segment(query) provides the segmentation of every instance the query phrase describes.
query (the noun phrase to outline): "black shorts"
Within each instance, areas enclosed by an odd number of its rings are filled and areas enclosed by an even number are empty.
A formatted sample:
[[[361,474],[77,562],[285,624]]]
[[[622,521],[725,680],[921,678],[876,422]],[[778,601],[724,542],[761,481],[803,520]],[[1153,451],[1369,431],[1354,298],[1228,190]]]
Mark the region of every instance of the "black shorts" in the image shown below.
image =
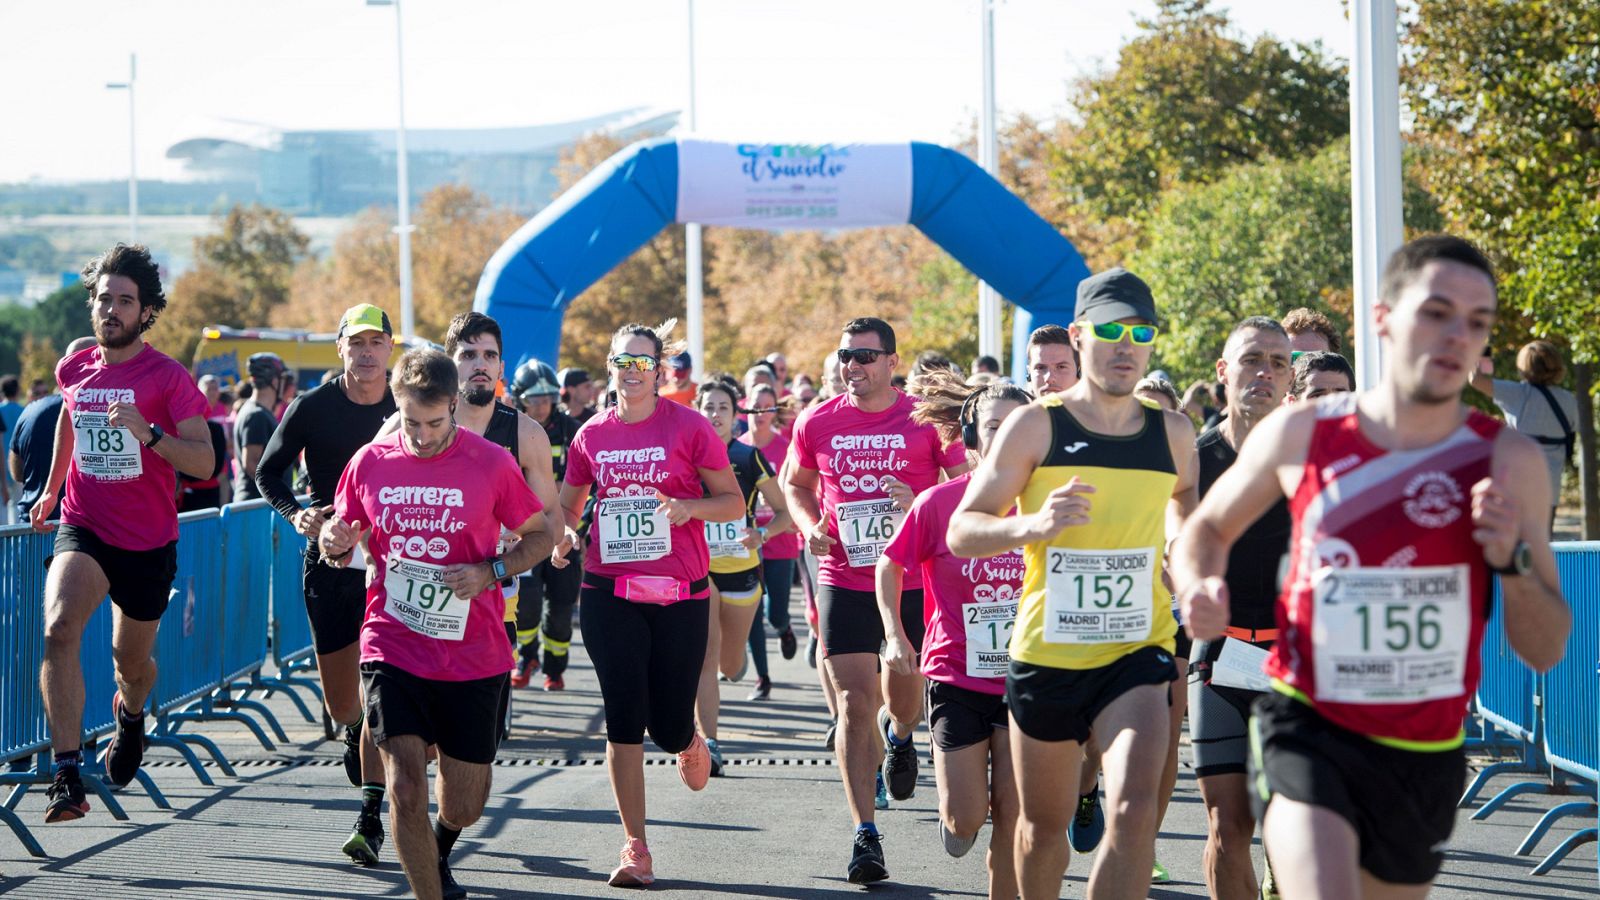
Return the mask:
[[[759,602],[762,594],[761,566],[757,565],[747,570],[731,573],[710,572],[708,578],[716,587],[722,602],[738,606],[750,606]]]
[[[1435,879],[1444,861],[1443,849],[1452,831],[1467,772],[1464,749],[1424,753],[1391,747],[1330,723],[1306,703],[1271,692],[1258,699],[1253,707],[1250,770],[1255,817],[1262,819],[1273,794],[1331,810],[1347,820],[1358,834],[1360,867],[1379,879],[1396,884],[1425,884]]]
[[[306,556],[303,576],[304,598],[316,654],[327,655],[346,648],[357,642],[365,616],[366,600],[365,570],[348,568],[338,569],[322,563],[314,551]]]
[[[53,551],[55,556],[70,552],[84,553],[95,561],[109,582],[109,595],[113,603],[129,619],[146,622],[159,620],[167,607],[177,570],[177,541],[161,547],[139,551],[122,549],[107,543],[87,527],[62,523],[57,527]]]
[[[959,686],[929,679],[926,684],[927,721],[935,746],[942,751],[949,752],[988,741],[995,729],[1009,728],[1006,698],[1002,695],[987,694]]]
[[[386,663],[372,662],[361,664],[366,703],[366,719],[374,743],[380,746],[390,737],[416,735],[426,743],[437,745],[440,753],[466,763],[489,764],[494,761],[500,729],[500,703],[510,673],[466,681],[447,681],[424,679]]]
[[[1171,656],[1162,648],[1146,645],[1103,667],[1078,670],[1031,665],[1012,659],[1006,682],[1006,698],[1010,713],[1023,733],[1034,739],[1053,742],[1070,741],[1081,743],[1089,736],[1094,719],[1120,696],[1137,687],[1169,684],[1177,678],[1177,670]]]
[[[1190,660],[1193,643],[1177,609],[1173,608],[1172,615],[1178,625],[1175,637],[1175,659]]]
[[[816,599],[824,656],[854,653],[879,654],[885,640],[885,635],[874,592],[854,590],[823,584],[817,592]],[[914,651],[920,655],[925,633],[923,617],[923,590],[902,590],[900,609],[903,627]]]

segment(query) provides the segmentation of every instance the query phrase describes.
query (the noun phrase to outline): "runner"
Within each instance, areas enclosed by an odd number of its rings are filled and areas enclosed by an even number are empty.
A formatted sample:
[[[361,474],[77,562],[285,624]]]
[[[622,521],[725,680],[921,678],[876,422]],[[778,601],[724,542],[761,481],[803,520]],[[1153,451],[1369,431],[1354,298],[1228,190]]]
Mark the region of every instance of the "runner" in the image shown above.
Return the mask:
[[[54,370],[63,398],[47,480],[29,512],[32,527],[39,532],[57,531],[45,589],[45,652],[39,681],[49,724],[54,768],[45,814],[47,824],[81,818],[90,809],[80,776],[84,685],[80,656],[83,632],[91,615],[109,593],[113,604],[112,648],[117,692],[112,706],[117,729],[104,755],[106,775],[114,785],[128,785],[138,773],[144,752],[145,704],[158,673],[152,650],[176,571],[178,530],[176,500],[177,473],[206,476],[216,465],[203,398],[185,367],[146,344],[143,336],[167,304],[157,267],[146,246],[118,244],[87,264],[82,272],[97,346],[63,357]],[[59,524],[50,520],[65,485]]]
[[[391,818],[399,857],[416,898],[466,898],[447,862],[460,832],[478,820],[489,792],[499,728],[497,708],[506,690],[511,649],[501,624],[504,613],[500,582],[549,554],[552,544],[545,513],[522,471],[504,449],[456,425],[457,365],[435,349],[406,352],[394,369],[392,386],[403,433],[380,438],[357,451],[339,480],[334,511],[322,527],[318,546],[332,566],[345,566],[358,546],[379,576],[370,581],[361,638],[361,667],[369,727],[392,787]],[[427,749],[437,746],[439,813],[430,830]],[[498,546],[504,528],[519,538],[503,557]]]
[[[1355,386],[1353,369],[1343,356],[1333,352],[1307,351],[1298,354],[1293,363],[1293,381],[1287,398],[1288,402],[1313,400],[1328,394],[1354,392]]]
[[[58,391],[45,397],[30,401],[7,436],[9,473],[19,489],[13,497],[17,522],[28,522],[31,508],[45,489],[53,459],[55,434],[63,402],[62,394]],[[81,337],[73,340],[62,355],[62,360],[97,344],[95,337]],[[54,502],[60,503],[59,492]]]
[[[1247,733],[1250,705],[1269,687],[1260,668],[1277,635],[1273,611],[1281,565],[1289,547],[1290,525],[1288,503],[1282,499],[1244,531],[1228,556],[1225,576],[1232,607],[1227,629],[1219,640],[1195,642],[1189,659],[1195,676],[1187,686],[1193,766],[1207,814],[1208,830],[1203,859],[1208,890],[1214,900],[1254,900],[1259,891],[1250,850],[1256,826],[1246,785]],[[1256,315],[1243,320],[1230,332],[1216,366],[1218,380],[1225,386],[1226,408],[1221,422],[1198,437],[1199,491],[1202,500],[1233,463],[1255,427],[1282,405],[1291,374],[1289,337],[1276,320]]]
[[[793,630],[789,607],[790,596],[796,573],[795,565],[801,549],[801,537],[791,530],[780,534],[772,533],[773,507],[759,502],[756,511],[756,526],[768,529],[768,540],[761,546],[763,592],[767,619],[777,633],[783,658],[792,659],[798,651],[797,638]],[[777,393],[769,386],[759,386],[747,396],[747,431],[738,441],[756,448],[773,465],[782,466],[787,457],[790,442],[775,425],[779,414]],[[759,614],[752,620],[748,642],[757,681],[748,700],[766,700],[770,697],[771,681],[767,660],[766,631],[762,618]],[[785,482],[780,472],[778,484]]]
[[[933,426],[912,423],[913,400],[890,385],[898,360],[894,330],[880,318],[862,317],[845,324],[837,356],[847,388],[843,394],[805,411],[795,426],[786,491],[790,509],[822,567],[817,601],[826,671],[839,694],[840,720],[835,745],[846,795],[857,829],[847,873],[851,883],[874,882],[888,877],[874,815],[874,770],[878,768],[890,794],[901,801],[914,795],[918,764],[911,733],[921,717],[923,682],[921,673],[898,674],[878,671],[878,654],[886,635],[876,610],[874,566],[917,494],[938,483],[941,470],[952,478],[966,470],[965,452],[961,446],[945,446]],[[900,609],[914,649],[921,652],[923,595],[920,572],[909,572],[905,580]],[[820,506],[815,490],[821,484]]]
[[[1079,355],[1073,344],[1068,329],[1050,323],[1035,329],[1030,335],[1027,348],[1029,364],[1030,389],[1036,398],[1066,390],[1079,381]]]
[[[630,323],[613,335],[608,368],[618,401],[581,428],[571,448],[560,500],[569,525],[576,525],[592,484],[598,491],[593,535],[585,548],[582,598],[582,633],[601,688],[606,720],[608,772],[625,833],[620,865],[609,876],[610,885],[647,885],[655,879],[646,834],[643,739],[646,731],[661,750],[677,754],[680,777],[692,791],[705,788],[711,763],[705,743],[694,728],[695,696],[706,651],[709,607],[708,553],[703,522],[736,520],[746,509],[724,445],[708,421],[690,408],[658,399],[664,345],[656,330]],[[556,549],[563,558],[569,547],[566,540]]]
[[[255,473],[265,449],[278,424],[274,414],[286,370],[282,359],[273,353],[255,353],[248,358],[246,366],[252,393],[237,417],[234,430],[234,456],[239,462],[238,476],[233,491],[233,502],[241,502],[259,498],[263,496],[255,481]],[[290,473],[286,471],[283,476],[287,479]]]
[[[343,768],[350,783],[361,791],[362,803],[355,827],[341,850],[360,866],[376,866],[384,837],[381,809],[386,785],[383,765],[365,727],[358,642],[366,606],[364,559],[356,554],[345,568],[327,565],[315,543],[326,517],[331,511],[341,474],[356,451],[372,439],[397,406],[386,381],[386,369],[393,347],[391,321],[381,309],[361,303],[346,310],[339,320],[335,345],[344,367],[339,377],[295,397],[270,440],[254,475],[261,493],[308,540],[303,573],[304,596],[317,660],[317,670],[328,715],[344,732]],[[286,475],[304,457],[311,504],[302,509],[287,483]]]
[[[1008,421],[980,466],[949,528],[950,547],[958,555],[980,557],[1024,546],[1024,591],[1012,637],[1007,699],[1013,728],[1011,749],[1021,803],[1015,859],[1023,898],[1057,897],[1069,856],[1067,834],[1085,741],[1091,730],[1103,739],[1108,838],[1095,860],[1086,895],[1092,899],[1147,896],[1159,808],[1157,796],[1167,752],[1175,624],[1160,580],[1167,519],[1193,508],[1196,471],[1193,427],[1183,415],[1146,407],[1133,396],[1158,336],[1154,299],[1144,281],[1119,267],[1081,281],[1071,334],[1083,365],[1083,379],[1062,394],[1049,394]],[[1018,497],[1019,515],[1006,515]]]
[[[762,601],[761,550],[770,534],[790,532],[792,524],[774,468],[758,448],[734,440],[733,425],[739,410],[740,390],[732,379],[710,376],[700,387],[694,404],[724,442],[744,504],[741,515],[725,521],[705,521],[704,530],[710,557],[710,613],[707,646],[696,702],[697,719],[711,758],[711,776],[723,774],[723,760],[717,738],[720,701],[718,671],[735,683],[742,678],[748,662],[744,648]],[[758,496],[774,509],[776,515],[768,527],[756,527],[753,515]]]
[[[581,425],[596,414],[594,402],[596,387],[588,372],[580,368],[570,367],[561,370],[558,377],[561,388],[560,395],[562,411]]]
[[[521,579],[516,636],[519,658],[511,679],[513,687],[528,687],[533,673],[540,668],[539,653],[543,649],[544,691],[563,691],[572,631],[573,612],[581,585],[581,549],[575,539],[565,558],[568,564],[558,569],[551,560],[543,560]],[[580,424],[555,404],[557,393],[555,374],[548,365],[534,358],[518,367],[509,394],[520,404],[524,414],[544,429],[551,455],[552,472],[558,494],[565,472],[568,451]]]
[[[1420,897],[1426,894],[1443,861],[1466,771],[1461,725],[1480,673],[1480,647],[1492,600],[1490,573],[1500,573],[1508,642],[1533,670],[1547,671],[1562,655],[1571,623],[1548,542],[1549,485],[1537,445],[1459,401],[1496,319],[1496,287],[1490,264],[1475,247],[1455,237],[1431,236],[1410,242],[1391,256],[1380,283],[1375,319],[1388,364],[1374,389],[1299,405],[1265,419],[1187,525],[1174,550],[1174,571],[1188,627],[1197,640],[1221,637],[1232,615],[1225,573],[1231,548],[1253,521],[1287,496],[1294,529],[1289,574],[1275,611],[1279,637],[1265,667],[1276,691],[1256,702],[1251,723],[1250,783],[1264,814],[1265,843],[1284,898]],[[1404,667],[1404,680],[1384,677]]]
[[[876,566],[877,602],[888,640],[883,656],[886,668],[905,675],[917,665],[898,603],[906,570],[921,569],[928,613],[920,670],[927,679],[926,704],[939,797],[939,830],[946,853],[961,858],[971,849],[984,822],[992,815],[994,822],[987,858],[990,900],[1010,900],[1018,894],[1012,848],[1018,801],[1009,750],[1004,677],[1009,661],[1006,646],[1013,623],[1023,570],[1022,557],[1014,551],[985,559],[964,559],[951,554],[945,538],[948,521],[963,495],[970,476],[965,473],[920,494]],[[980,458],[988,451],[1003,420],[1032,399],[1019,388],[1003,384],[972,391],[948,370],[933,370],[910,381],[910,393],[919,400],[912,421],[935,426],[947,442],[959,443]]]

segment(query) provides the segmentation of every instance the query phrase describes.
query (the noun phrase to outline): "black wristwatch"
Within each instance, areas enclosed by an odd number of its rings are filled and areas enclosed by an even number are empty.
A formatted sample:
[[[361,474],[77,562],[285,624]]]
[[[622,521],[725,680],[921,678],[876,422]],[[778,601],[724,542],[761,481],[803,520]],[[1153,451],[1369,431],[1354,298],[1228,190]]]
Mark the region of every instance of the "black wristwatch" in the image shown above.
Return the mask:
[[[1532,561],[1531,550],[1525,541],[1519,540],[1514,547],[1507,565],[1503,567],[1490,567],[1493,573],[1503,576],[1523,576],[1532,571]]]
[[[502,557],[497,556],[489,559],[488,562],[491,567],[494,580],[501,582],[507,581],[508,576],[507,569]]]
[[[144,442],[144,447],[152,449],[164,436],[164,431],[158,424],[150,424],[151,436],[148,441]]]

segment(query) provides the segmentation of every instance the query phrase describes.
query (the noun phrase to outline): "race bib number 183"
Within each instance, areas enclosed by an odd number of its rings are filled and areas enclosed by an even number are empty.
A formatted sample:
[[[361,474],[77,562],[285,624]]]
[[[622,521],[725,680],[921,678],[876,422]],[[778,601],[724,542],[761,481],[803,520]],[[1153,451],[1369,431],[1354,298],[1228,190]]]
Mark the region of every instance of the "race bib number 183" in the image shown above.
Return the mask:
[[[74,457],[80,474],[101,480],[116,481],[136,479],[142,475],[141,446],[126,427],[110,426],[107,413],[79,412],[74,417]]]

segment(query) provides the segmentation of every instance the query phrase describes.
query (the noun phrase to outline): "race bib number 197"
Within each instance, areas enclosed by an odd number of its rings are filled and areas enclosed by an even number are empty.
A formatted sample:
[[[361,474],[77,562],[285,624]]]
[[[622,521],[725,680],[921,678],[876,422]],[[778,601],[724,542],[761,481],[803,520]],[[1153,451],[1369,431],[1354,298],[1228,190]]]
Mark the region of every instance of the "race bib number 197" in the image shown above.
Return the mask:
[[[391,557],[384,578],[385,612],[418,634],[438,639],[458,641],[463,639],[471,601],[459,597],[443,583],[442,574],[444,567],[398,557]]]
[[[1153,548],[1118,550],[1088,550],[1048,547],[1044,635],[1045,642],[1061,644],[1133,643],[1147,639],[1151,631],[1154,602],[1153,583],[1156,554]]]
[[[136,479],[142,475],[141,446],[126,427],[110,426],[107,413],[79,412],[74,415],[74,457],[80,474],[101,480],[116,481]]]

